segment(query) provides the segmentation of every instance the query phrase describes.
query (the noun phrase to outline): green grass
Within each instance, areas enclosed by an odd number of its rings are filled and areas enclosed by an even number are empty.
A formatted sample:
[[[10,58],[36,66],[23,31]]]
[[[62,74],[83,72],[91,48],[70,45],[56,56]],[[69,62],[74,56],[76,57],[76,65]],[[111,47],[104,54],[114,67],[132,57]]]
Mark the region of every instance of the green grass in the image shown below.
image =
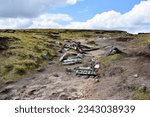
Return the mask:
[[[52,41],[55,40],[46,36],[43,36],[43,34],[40,35],[39,33],[31,33],[33,32],[27,33],[29,32],[16,31],[15,33],[9,32],[1,32],[0,34],[0,38],[7,37],[11,39],[12,39],[12,40],[8,42],[9,44],[9,49],[6,50],[1,52],[2,53],[0,56],[0,79],[1,81],[5,81],[22,77],[25,75],[32,73],[32,72],[40,67],[47,61],[52,58],[56,54],[54,49],[54,45],[48,42],[48,41]],[[46,58],[42,58],[42,56],[45,52],[47,53],[47,57]],[[13,37],[14,38],[18,40],[13,40]]]
[[[133,99],[138,100],[150,100],[150,92],[145,92],[135,91],[134,96],[133,94]]]
[[[141,87],[137,84],[133,84],[135,85],[131,85],[133,86],[131,87],[134,92],[133,93],[132,99],[133,98],[135,100],[150,100],[150,92],[148,91],[145,92],[139,91],[139,87]]]
[[[123,55],[119,54],[116,54],[108,56],[103,56],[99,58],[100,62],[101,65],[106,66],[113,61],[119,60],[123,58]]]
[[[150,44],[150,34],[141,34],[137,36],[137,42],[133,45],[139,46],[143,46],[147,44]]]
[[[148,92],[144,93],[146,92],[142,92],[136,91],[133,96],[133,99],[138,100],[150,100],[150,93]]]

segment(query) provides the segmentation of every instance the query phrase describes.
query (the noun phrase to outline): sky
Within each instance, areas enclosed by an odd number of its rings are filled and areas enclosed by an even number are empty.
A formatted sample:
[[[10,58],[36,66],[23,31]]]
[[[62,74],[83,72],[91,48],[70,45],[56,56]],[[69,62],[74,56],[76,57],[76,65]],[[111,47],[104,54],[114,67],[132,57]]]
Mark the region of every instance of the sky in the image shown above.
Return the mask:
[[[0,29],[27,29],[40,28],[45,29],[45,28],[68,29],[93,29],[114,30],[123,30],[127,31],[131,33],[148,32],[150,32],[150,0],[0,0]]]

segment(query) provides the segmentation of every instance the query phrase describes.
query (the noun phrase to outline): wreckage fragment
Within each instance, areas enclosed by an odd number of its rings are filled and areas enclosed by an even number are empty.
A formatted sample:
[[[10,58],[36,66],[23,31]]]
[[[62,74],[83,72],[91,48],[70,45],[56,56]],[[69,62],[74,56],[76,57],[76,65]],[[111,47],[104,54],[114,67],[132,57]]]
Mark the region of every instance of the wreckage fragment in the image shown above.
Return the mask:
[[[109,50],[107,50],[106,54],[107,56],[111,55],[125,53],[122,51],[117,47],[111,46],[113,47],[109,48]]]
[[[98,69],[101,67],[99,66],[101,65],[97,64],[93,67],[76,67],[73,69],[68,68],[67,67],[66,72],[73,72],[77,75],[84,75],[93,76],[97,76],[98,74]]]
[[[94,68],[88,67],[79,67],[75,68],[75,71],[76,75],[84,75],[93,76],[97,76],[97,72],[99,68],[98,66],[100,65],[95,66]]]
[[[63,50],[69,51],[67,50],[74,49],[72,50],[77,50],[77,48],[76,44],[72,44],[68,45],[70,44],[65,44],[63,48],[65,49]]]
[[[61,62],[64,60],[67,55],[67,53],[66,53],[64,54],[63,54],[59,60]]]
[[[89,67],[79,67],[75,69],[76,76],[77,75],[85,75],[92,76],[96,76],[97,74],[95,70]]]
[[[70,65],[75,64],[82,63],[82,59],[84,55],[75,53],[65,53],[59,60],[61,63],[62,61],[62,64],[66,65]]]
[[[67,51],[71,50],[71,49],[76,51],[80,53],[85,53],[89,51],[93,51],[99,49],[99,48],[92,47],[90,46],[84,45],[79,42],[72,42],[72,44],[65,44],[63,48],[65,48],[63,49]]]
[[[62,64],[67,65],[75,64],[80,63],[82,63],[82,59],[80,58],[69,58],[65,60],[64,60]]]

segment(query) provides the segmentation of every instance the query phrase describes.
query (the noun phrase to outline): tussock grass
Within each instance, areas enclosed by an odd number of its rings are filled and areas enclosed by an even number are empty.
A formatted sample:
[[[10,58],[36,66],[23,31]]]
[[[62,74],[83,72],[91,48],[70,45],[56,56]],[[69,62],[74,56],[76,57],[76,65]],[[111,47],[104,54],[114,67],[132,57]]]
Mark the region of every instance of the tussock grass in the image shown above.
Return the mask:
[[[100,62],[101,65],[106,66],[113,61],[119,60],[123,58],[124,56],[120,54],[116,54],[108,56],[103,56],[99,58]]]
[[[4,51],[0,51],[0,80],[3,81],[15,79],[31,73],[35,70],[42,66],[46,61],[52,58],[56,54],[52,44],[51,44],[46,41],[50,41],[54,39],[50,38],[47,38],[49,37],[41,35],[39,33],[23,31],[19,31],[11,32],[7,31],[5,32],[1,32],[0,34],[0,38],[7,37],[11,39],[11,41],[8,41],[9,47],[8,49]],[[44,52],[48,53],[47,54],[45,59],[42,58]]]

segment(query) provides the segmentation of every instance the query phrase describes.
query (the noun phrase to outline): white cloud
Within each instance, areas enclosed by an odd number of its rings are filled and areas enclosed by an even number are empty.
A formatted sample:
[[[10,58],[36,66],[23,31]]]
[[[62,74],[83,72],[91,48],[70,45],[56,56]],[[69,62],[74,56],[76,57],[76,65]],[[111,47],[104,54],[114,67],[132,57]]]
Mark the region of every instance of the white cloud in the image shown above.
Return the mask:
[[[3,18],[1,19],[0,20],[0,29],[15,29],[26,28],[30,26],[31,24],[32,26],[32,21],[30,19],[22,18]]]
[[[0,29],[9,29],[9,28],[13,29],[28,28],[60,28],[64,26],[62,25],[64,22],[68,22],[72,21],[72,18],[66,14],[44,14],[42,15],[41,15],[35,18],[4,18],[0,19]]]
[[[76,4],[77,0],[0,0],[0,17],[6,17],[11,18],[9,17],[13,18],[12,17],[14,18],[19,17],[34,17],[44,13],[47,13],[50,8],[58,7],[59,6],[63,6],[68,4],[71,5]]]
[[[145,31],[147,32],[150,31],[150,12],[150,2],[149,0],[147,1],[141,1],[141,3],[137,5],[136,5],[128,12],[124,14],[122,14],[118,12],[111,10],[113,11],[110,11],[95,15],[92,19],[90,19],[85,22],[72,22],[65,28],[75,28],[86,29],[84,28],[91,29],[113,29],[122,30],[126,30],[130,32],[134,32]]]
[[[34,18],[33,20],[33,24],[28,28],[59,28],[63,27],[62,24],[64,22],[69,22],[73,19],[71,17],[65,14],[45,14],[38,17],[39,18]]]

